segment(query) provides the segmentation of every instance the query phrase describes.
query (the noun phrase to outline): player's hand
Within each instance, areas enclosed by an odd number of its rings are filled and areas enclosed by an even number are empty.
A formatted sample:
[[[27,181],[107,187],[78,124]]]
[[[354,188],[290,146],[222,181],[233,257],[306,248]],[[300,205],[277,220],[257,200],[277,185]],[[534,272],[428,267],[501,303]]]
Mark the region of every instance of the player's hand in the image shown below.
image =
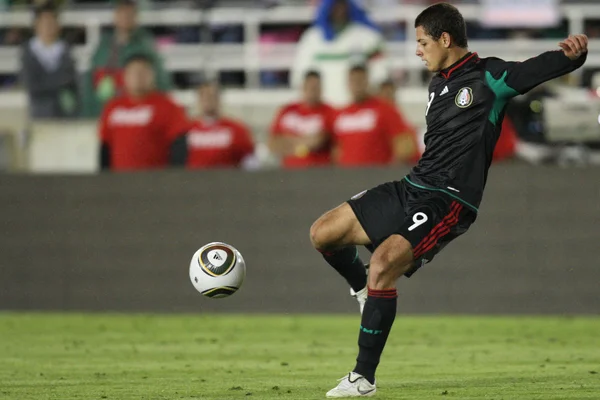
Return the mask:
[[[588,37],[583,34],[579,34],[575,35],[569,35],[569,37],[563,41],[560,42],[559,45],[562,49],[565,55],[572,60],[576,60],[584,53],[588,52]]]

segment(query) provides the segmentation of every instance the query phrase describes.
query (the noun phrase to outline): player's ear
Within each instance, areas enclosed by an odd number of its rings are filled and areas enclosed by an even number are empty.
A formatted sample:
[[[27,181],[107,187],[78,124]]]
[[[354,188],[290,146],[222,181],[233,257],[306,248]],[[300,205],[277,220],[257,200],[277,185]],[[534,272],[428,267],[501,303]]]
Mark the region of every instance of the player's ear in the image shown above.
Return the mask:
[[[440,43],[444,48],[448,48],[450,47],[452,43],[452,39],[448,32],[443,32],[441,36],[440,37]]]

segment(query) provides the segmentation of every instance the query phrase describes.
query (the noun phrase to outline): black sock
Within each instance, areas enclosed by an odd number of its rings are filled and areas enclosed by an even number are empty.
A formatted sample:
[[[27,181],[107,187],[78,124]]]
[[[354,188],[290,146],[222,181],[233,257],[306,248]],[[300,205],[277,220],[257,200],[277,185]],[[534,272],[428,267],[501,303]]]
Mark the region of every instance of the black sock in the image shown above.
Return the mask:
[[[366,285],[367,280],[365,267],[358,254],[358,250],[355,245],[342,248],[332,251],[320,251],[327,262],[341,275],[345,278],[354,291],[358,292],[363,289]]]
[[[375,381],[375,372],[395,318],[397,305],[397,293],[396,289],[377,290],[368,289],[368,298],[363,311],[358,341],[359,347],[359,353],[357,358],[357,362],[354,372],[358,373],[365,377],[372,385]]]

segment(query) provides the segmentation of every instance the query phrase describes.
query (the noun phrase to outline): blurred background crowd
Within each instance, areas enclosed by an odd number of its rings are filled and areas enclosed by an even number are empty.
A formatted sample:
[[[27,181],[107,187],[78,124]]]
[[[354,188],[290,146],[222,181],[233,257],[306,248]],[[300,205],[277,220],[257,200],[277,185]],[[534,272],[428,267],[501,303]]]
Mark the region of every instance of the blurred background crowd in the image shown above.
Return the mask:
[[[348,167],[414,163],[422,153],[427,86],[430,76],[416,56],[412,22],[419,11],[436,1],[410,0],[184,0],[180,1],[122,0],[0,0],[0,170],[42,172],[157,169],[170,167],[259,169],[268,167],[303,168],[333,164]],[[520,159],[531,163],[600,164],[600,61],[591,56],[585,67],[573,75],[551,82],[512,102],[508,109],[494,161]],[[587,33],[592,53],[600,36],[600,3],[582,1],[534,0],[454,0],[467,18],[471,52],[518,61],[555,48],[558,41],[571,33]]]

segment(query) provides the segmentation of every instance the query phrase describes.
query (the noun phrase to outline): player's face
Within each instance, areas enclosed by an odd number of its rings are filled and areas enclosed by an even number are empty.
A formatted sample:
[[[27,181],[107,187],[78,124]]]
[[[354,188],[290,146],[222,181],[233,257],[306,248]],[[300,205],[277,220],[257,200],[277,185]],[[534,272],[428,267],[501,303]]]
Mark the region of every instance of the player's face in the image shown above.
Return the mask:
[[[114,22],[115,28],[119,31],[130,31],[134,30],[137,25],[137,11],[134,5],[119,5],[115,10],[114,17]]]
[[[59,31],[59,25],[56,17],[54,13],[49,12],[45,12],[38,16],[35,25],[35,31],[36,35],[42,40],[47,41],[54,41],[58,37]]]
[[[305,103],[314,104],[320,102],[321,96],[321,82],[319,78],[315,77],[309,77],[305,80],[303,89],[304,99]]]
[[[443,42],[443,36],[438,41],[426,34],[422,26],[416,28],[417,46],[416,54],[424,62],[427,69],[432,72],[437,72],[443,69],[444,63],[447,57],[447,49]]]
[[[367,96],[369,87],[368,78],[367,73],[363,71],[354,71],[349,74],[349,86],[350,92],[352,96],[355,101],[359,100]]]
[[[154,89],[155,78],[152,66],[143,61],[133,61],[126,66],[124,77],[124,81],[127,92],[135,96],[146,94]]]
[[[200,108],[204,114],[210,115],[214,115],[218,114],[220,103],[219,88],[214,84],[211,84],[202,86],[198,89],[198,96],[199,104]]]

